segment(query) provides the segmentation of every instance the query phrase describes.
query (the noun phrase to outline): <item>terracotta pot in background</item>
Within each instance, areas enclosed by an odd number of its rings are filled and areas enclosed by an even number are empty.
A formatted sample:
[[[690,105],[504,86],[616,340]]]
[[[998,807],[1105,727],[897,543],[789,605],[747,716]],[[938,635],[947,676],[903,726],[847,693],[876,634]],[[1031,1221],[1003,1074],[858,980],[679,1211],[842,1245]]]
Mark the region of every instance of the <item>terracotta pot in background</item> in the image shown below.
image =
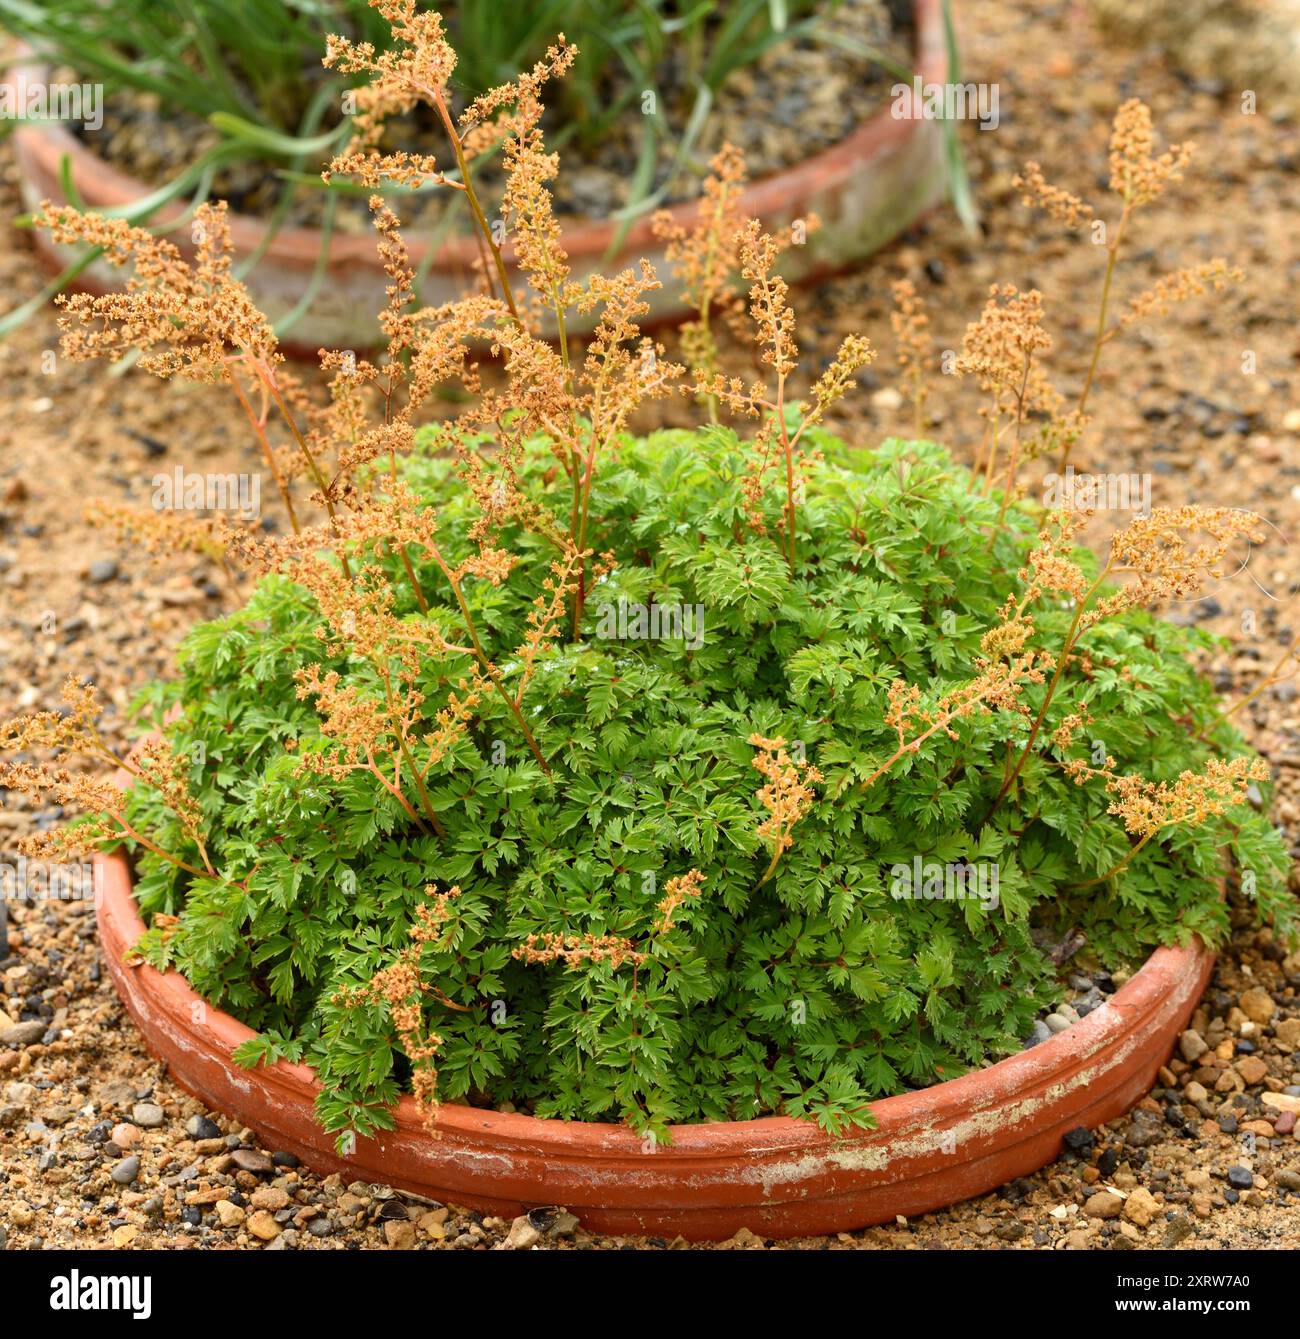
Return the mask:
[[[942,199],[945,183],[942,125],[936,121],[895,119],[887,103],[841,143],[785,170],[751,183],[741,199],[741,211],[774,229],[816,212],[823,224],[785,263],[786,276],[799,281],[843,269],[878,249]],[[319,347],[365,349],[378,342],[375,314],[384,307],[387,278],[379,263],[373,235],[335,234],[329,239],[327,273],[308,309],[285,338],[285,349],[314,359]],[[70,159],[73,185],[91,208],[125,205],[146,195],[148,188],[103,161],[60,125],[25,125],[13,135],[25,207],[33,210],[44,200],[63,201],[59,170],[65,154]],[[265,255],[244,279],[261,309],[276,323],[293,310],[308,289],[321,252],[322,233],[311,228],[284,228],[267,241],[264,220],[234,213],[229,220],[237,265],[265,245]],[[570,258],[575,278],[647,257],[667,283],[647,299],[653,304],[649,322],[681,316],[681,299],[647,216],[634,223],[617,253],[608,256],[617,226],[613,221],[568,222],[560,240]],[[420,292],[424,303],[435,306],[462,296],[469,287],[478,245],[469,236],[450,238],[439,247]],[[926,83],[946,79],[947,59],[940,0],[915,0],[916,72]],[[115,273],[101,261],[83,273],[77,285],[101,293],[115,285]],[[45,234],[36,234],[36,247],[48,265],[60,270],[75,253],[53,247]],[[693,222],[697,205],[688,201],[670,210],[679,222]],[[425,258],[427,244],[413,234],[408,240],[417,270]],[[184,208],[179,203],[157,213],[156,223],[176,218]],[[28,68],[9,75],[40,82],[40,68]],[[172,237],[184,249],[188,243],[182,231]]]
[[[167,1064],[177,1082],[212,1109],[254,1129],[271,1149],[291,1152],[319,1172],[384,1184],[507,1217],[540,1205],[564,1205],[592,1230],[704,1240],[727,1238],[742,1226],[774,1238],[851,1230],[922,1213],[986,1192],[1057,1158],[1066,1132],[1081,1125],[1095,1127],[1121,1114],[1147,1091],[1206,986],[1214,956],[1202,946],[1158,950],[1119,992],[1064,1033],[976,1073],[872,1104],[878,1128],[833,1139],[811,1123],[782,1117],[673,1127],[671,1145],[651,1147],[624,1125],[547,1120],[456,1105],[442,1106],[434,1135],[412,1097],[400,1099],[396,1130],[359,1142],[354,1154],[342,1159],[313,1117],[314,1076],[307,1066],[283,1063],[252,1071],[235,1066],[230,1053],[253,1034],[245,1025],[203,1003],[179,973],[125,964],[123,955],[143,931],[124,855],[96,856],[99,929],[112,980],[152,1051]]]

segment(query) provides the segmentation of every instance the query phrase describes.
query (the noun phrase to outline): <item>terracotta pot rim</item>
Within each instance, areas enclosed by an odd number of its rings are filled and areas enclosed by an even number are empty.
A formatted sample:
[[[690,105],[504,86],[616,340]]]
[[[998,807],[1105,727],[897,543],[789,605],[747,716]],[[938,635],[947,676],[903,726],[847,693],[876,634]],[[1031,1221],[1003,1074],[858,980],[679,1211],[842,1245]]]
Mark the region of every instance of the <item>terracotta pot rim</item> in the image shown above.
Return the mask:
[[[905,139],[919,122],[892,117],[886,104],[837,143],[796,164],[752,181],[739,199],[740,210],[748,216],[764,219],[786,211],[814,193],[844,182],[870,162]],[[13,135],[20,157],[57,179],[61,159],[67,154],[80,195],[94,208],[127,205],[149,193],[150,188],[99,157],[61,125],[21,126]],[[927,82],[947,77],[947,54],[940,0],[913,0],[915,39],[914,74]],[[618,226],[614,220],[579,219],[563,222],[560,242],[573,262],[592,261],[606,256]],[[267,259],[300,262],[320,254],[322,233],[318,228],[293,227],[277,230],[264,246]],[[375,243],[372,234],[333,234],[328,241],[329,265],[375,262]],[[478,245],[471,236],[453,236],[439,241],[432,271],[461,271],[479,259]],[[228,219],[235,251],[251,253],[264,245],[267,228],[261,217],[231,212]],[[622,258],[653,242],[651,219],[648,214],[635,221],[617,252]],[[674,221],[685,226],[694,221],[699,202],[690,199],[667,209]],[[412,263],[418,268],[431,245],[426,239],[412,238],[409,243]],[[49,67],[34,61],[12,64],[8,78],[33,74]],[[174,202],[156,212],[161,221],[178,215],[184,207]],[[507,243],[502,252],[507,262],[514,263],[513,248]]]
[[[826,1134],[813,1121],[770,1115],[742,1121],[704,1122],[670,1126],[672,1141],[659,1156],[733,1156],[746,1153],[827,1149],[878,1133],[887,1126],[911,1127],[921,1118],[941,1122],[1000,1103],[1014,1102],[1040,1092],[1045,1078],[1064,1083],[1103,1050],[1158,1013],[1167,997],[1187,978],[1207,971],[1214,954],[1198,939],[1186,947],[1158,947],[1139,970],[1100,1007],[1045,1042],[982,1068],[926,1088],[870,1102],[877,1131],[849,1130],[839,1137]],[[539,1117],[447,1103],[440,1106],[436,1129],[530,1146],[549,1145],[569,1156],[638,1156],[643,1138],[624,1124]],[[227,1059],[234,1048],[257,1035],[252,1028],[201,1000],[179,971],[160,973],[143,962],[126,968],[168,1013],[203,1016],[203,1023],[190,1023],[186,1030]],[[146,930],[134,901],[132,879],[126,858],[121,852],[95,855],[101,936],[115,971],[121,955]],[[313,1070],[306,1064],[283,1062],[246,1072],[250,1081],[282,1089],[285,1095],[300,1097],[320,1091]],[[426,1131],[425,1111],[411,1095],[403,1094],[393,1112],[399,1130]]]

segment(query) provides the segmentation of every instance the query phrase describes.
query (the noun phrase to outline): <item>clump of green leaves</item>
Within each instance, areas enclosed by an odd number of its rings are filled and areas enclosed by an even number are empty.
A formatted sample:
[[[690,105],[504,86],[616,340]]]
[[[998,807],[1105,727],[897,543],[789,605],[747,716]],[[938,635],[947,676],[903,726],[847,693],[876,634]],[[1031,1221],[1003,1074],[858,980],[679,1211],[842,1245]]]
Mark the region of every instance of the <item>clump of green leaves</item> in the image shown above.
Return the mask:
[[[802,510],[797,573],[770,541],[736,536],[745,508],[745,451],[726,427],[628,441],[592,496],[602,545],[618,562],[589,598],[581,638],[549,652],[534,681],[531,716],[553,772],[546,777],[501,709],[488,707],[428,781],[446,836],[421,833],[366,772],[335,779],[305,775],[299,759],[323,746],[317,712],[296,694],[295,671],[311,663],[350,668],[321,638],[319,611],[306,591],[280,576],[265,579],[245,608],[189,635],[178,682],[150,690],[149,706],[178,753],[190,757],[217,878],[196,878],[146,853],[136,891],[145,915],[167,914],[138,947],[158,967],[177,966],[206,998],[260,1030],[243,1059],[306,1058],[325,1083],[319,1114],[333,1130],[382,1128],[407,1072],[386,1004],[339,1002],[392,961],[430,884],[459,886],[441,934],[420,953],[430,1025],[442,1039],[437,1090],[444,1100],[512,1104],[540,1115],[623,1120],[661,1134],[670,1122],[806,1113],[831,1130],[869,1121],[870,1099],[931,1083],[1015,1050],[1059,985],[1039,940],[1080,928],[1106,962],[1132,959],[1155,944],[1224,936],[1223,846],[1251,873],[1261,914],[1288,922],[1285,845],[1264,816],[1245,808],[1147,847],[1114,883],[1076,892],[1131,849],[1100,785],[1075,785],[1049,748],[983,823],[1025,721],[1013,712],[969,716],[894,767],[889,784],[858,787],[894,750],[888,689],[900,679],[931,684],[936,697],[961,681],[1037,536],[1033,518],[1019,506],[988,544],[999,511],[935,445],[890,441],[875,452],[850,451],[825,435]],[[1049,715],[1053,726],[1082,711],[1117,768],[1168,781],[1242,745],[1188,659],[1207,638],[1131,609],[1088,632],[1086,659],[1071,660]],[[822,772],[819,793],[770,881],[750,735],[780,736]],[[996,862],[998,901],[897,899],[891,870],[924,862]],[[475,584],[472,610],[502,660],[521,639],[546,566],[540,561],[499,586]],[[476,508],[443,461],[413,458],[406,475],[466,554]],[[638,947],[642,961],[521,962],[519,946],[551,936],[616,936]],[[641,608],[701,605],[703,636],[616,641],[598,631],[628,626]],[[155,794],[137,787],[128,805],[136,827],[183,846],[185,837]],[[665,884],[695,868],[703,886],[658,930]],[[1042,646],[1060,645],[1070,613],[1052,608],[1039,619]],[[436,701],[450,676],[436,663],[419,689]],[[535,444],[524,472],[539,480],[551,457]],[[450,619],[450,598],[426,616]]]

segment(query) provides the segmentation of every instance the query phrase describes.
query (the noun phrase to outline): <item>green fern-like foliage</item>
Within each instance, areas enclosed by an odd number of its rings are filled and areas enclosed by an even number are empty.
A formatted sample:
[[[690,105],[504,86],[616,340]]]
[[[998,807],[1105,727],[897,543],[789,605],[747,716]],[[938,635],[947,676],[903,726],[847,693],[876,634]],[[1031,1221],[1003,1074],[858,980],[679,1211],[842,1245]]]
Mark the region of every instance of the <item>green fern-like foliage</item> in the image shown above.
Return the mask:
[[[429,777],[429,797],[446,835],[420,829],[368,772],[337,779],[305,773],[299,760],[324,746],[315,705],[297,695],[294,670],[317,663],[366,684],[366,665],[326,646],[313,598],[282,575],[263,579],[243,609],[191,632],[176,681],[149,691],[141,712],[189,758],[215,877],[197,877],[138,850],[136,895],[147,918],[163,912],[138,949],[259,1032],[241,1060],[307,1059],[323,1081],[319,1117],[330,1130],[366,1134],[383,1127],[412,1070],[384,1001],[354,995],[404,948],[426,885],[459,886],[438,936],[420,949],[427,1028],[438,1036],[438,1097],[584,1120],[621,1120],[666,1139],[672,1122],[738,1120],[776,1112],[814,1118],[830,1132],[870,1123],[871,1100],[950,1077],[1020,1048],[1037,1011],[1060,995],[1045,943],[1077,929],[1104,963],[1136,960],[1154,945],[1224,937],[1223,876],[1235,865],[1262,918],[1292,929],[1285,844],[1263,815],[1242,804],[1206,823],[1169,828],[1108,879],[1133,846],[1102,783],[1074,784],[1051,734],[1073,712],[1119,771],[1161,781],[1246,750],[1192,665],[1207,637],[1132,609],[1088,630],[1053,699],[1038,743],[1008,796],[994,804],[1010,755],[1025,743],[1026,717],[1006,710],[962,717],[863,789],[898,741],[885,720],[890,682],[902,678],[936,696],[966,679],[1039,531],[1030,508],[980,495],[939,446],[891,441],[868,453],[814,433],[821,454],[800,507],[797,567],[746,522],[746,453],[727,428],[627,440],[592,492],[593,548],[617,558],[586,604],[582,635],[546,650],[527,694],[527,716],[552,771],[546,776],[499,698],[485,697],[464,735]],[[542,540],[520,530],[507,538],[523,559],[505,583],[466,582],[471,611],[506,679],[551,558]],[[771,879],[751,734],[784,738],[823,778]],[[418,455],[405,464],[407,480],[437,513],[449,556],[469,556],[474,507],[444,461]],[[891,871],[916,861],[997,867],[997,899],[897,896]],[[639,946],[641,961],[527,962],[515,952],[533,936],[615,936]],[[599,636],[618,605],[700,608],[704,623],[672,639]],[[176,852],[187,840],[153,793],[138,787],[129,800],[132,824]],[[1061,647],[1071,612],[1045,601],[1036,609],[1035,646]],[[421,689],[430,715],[457,684],[456,660],[431,662]],[[696,869],[704,884],[654,933],[667,881]],[[541,493],[550,456],[540,445],[524,466]],[[455,622],[448,602],[405,614]],[[417,573],[428,592],[440,588],[433,568]]]

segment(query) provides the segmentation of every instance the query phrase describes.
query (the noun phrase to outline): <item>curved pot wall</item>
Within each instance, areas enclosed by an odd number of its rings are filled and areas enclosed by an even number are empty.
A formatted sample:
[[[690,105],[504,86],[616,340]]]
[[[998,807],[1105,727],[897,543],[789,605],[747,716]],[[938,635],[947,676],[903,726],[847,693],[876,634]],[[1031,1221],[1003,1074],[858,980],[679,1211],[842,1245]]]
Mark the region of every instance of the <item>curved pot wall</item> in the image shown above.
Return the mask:
[[[284,1064],[249,1072],[233,1064],[230,1052],[253,1033],[237,1020],[204,1004],[178,973],[125,964],[122,956],[144,929],[135,907],[127,861],[118,854],[97,857],[101,891],[97,918],[113,983],[152,1050],[167,1063],[177,1081],[201,1101],[255,1129],[271,1149],[291,1151],[316,1171],[387,1184],[506,1217],[538,1205],[563,1204],[596,1231],[707,1239],[727,1238],[743,1225],[770,1238],[829,1233],[910,1217],[980,1194],[1039,1168],[1060,1154],[1064,1132],[1080,1125],[1094,1127],[1118,1116],[1147,1091],[1206,986],[1214,957],[1206,948],[1159,949],[1121,990],[1067,1031],[1027,1051],[961,1078],[872,1104],[879,1128],[835,1140],[808,1123],[785,1118],[674,1127],[672,1144],[651,1151],[625,1126],[551,1120],[454,1105],[442,1107],[435,1137],[409,1096],[398,1105],[396,1130],[359,1143],[354,1155],[343,1160],[313,1118],[314,1078],[307,1066]]]

